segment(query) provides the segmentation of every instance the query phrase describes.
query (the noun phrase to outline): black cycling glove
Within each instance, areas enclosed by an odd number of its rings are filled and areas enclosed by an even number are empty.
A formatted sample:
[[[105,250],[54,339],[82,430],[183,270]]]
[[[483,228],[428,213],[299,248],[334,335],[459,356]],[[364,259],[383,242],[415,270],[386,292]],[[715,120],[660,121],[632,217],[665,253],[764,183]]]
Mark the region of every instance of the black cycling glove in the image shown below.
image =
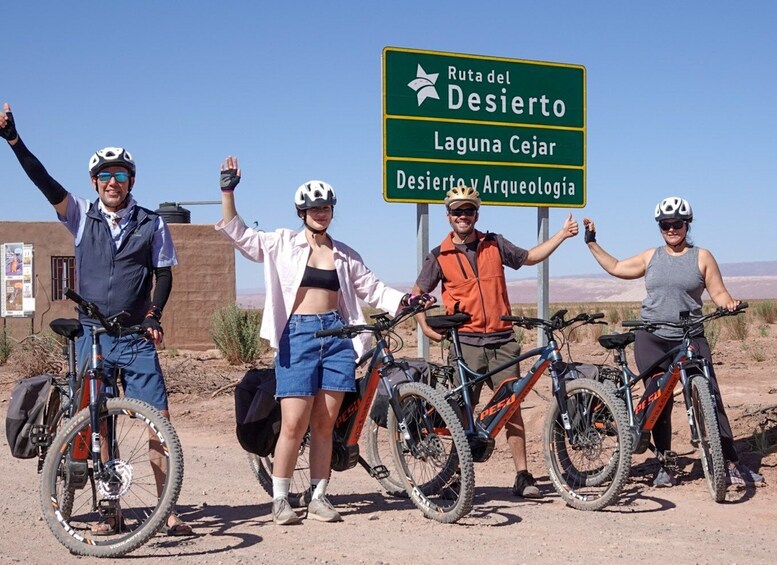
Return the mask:
[[[15,122],[13,116],[11,112],[6,113],[7,120],[6,125],[2,128],[0,128],[0,136],[8,141],[12,141],[18,137],[17,131],[15,127]]]
[[[155,317],[151,316],[147,316],[140,325],[147,329],[156,330],[163,334],[164,332],[160,323]]]
[[[596,231],[594,230],[590,230],[590,228],[586,226],[584,234],[584,240],[586,244],[596,242]]]
[[[401,301],[401,305],[405,307],[411,307],[415,308],[419,305],[424,305],[433,301],[434,299],[430,294],[425,293],[418,295],[408,293],[404,295]]]
[[[220,172],[220,187],[222,191],[227,192],[233,192],[240,181],[240,177],[238,174],[237,169],[227,169]]]

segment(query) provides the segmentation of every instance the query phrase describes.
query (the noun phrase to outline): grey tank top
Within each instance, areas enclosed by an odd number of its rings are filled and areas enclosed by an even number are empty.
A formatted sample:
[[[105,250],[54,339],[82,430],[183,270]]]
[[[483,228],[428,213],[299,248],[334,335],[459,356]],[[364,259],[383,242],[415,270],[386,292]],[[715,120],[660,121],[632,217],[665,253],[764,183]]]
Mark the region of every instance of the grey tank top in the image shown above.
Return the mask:
[[[657,248],[646,269],[645,282],[647,296],[642,303],[641,314],[642,321],[679,321],[681,311],[689,311],[692,319],[702,317],[702,295],[705,289],[704,279],[698,265],[698,257],[699,251],[697,247],[690,247],[687,252],[679,256],[670,256],[663,245]],[[665,339],[676,340],[682,338],[682,330],[673,328],[661,328],[654,334]],[[701,331],[695,333],[700,335]]]

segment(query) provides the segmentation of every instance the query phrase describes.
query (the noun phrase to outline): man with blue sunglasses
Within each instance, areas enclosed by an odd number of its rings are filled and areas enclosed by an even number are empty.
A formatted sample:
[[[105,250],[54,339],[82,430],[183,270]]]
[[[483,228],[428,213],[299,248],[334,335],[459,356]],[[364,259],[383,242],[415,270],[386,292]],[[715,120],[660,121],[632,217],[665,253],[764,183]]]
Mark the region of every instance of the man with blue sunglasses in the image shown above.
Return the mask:
[[[74,237],[78,293],[110,317],[124,310],[130,315],[121,322],[127,326],[140,324],[148,329],[144,340],[131,336],[114,337],[101,335],[103,351],[111,352],[104,359],[107,368],[122,367],[125,396],[145,401],[159,410],[169,419],[167,393],[155,345],[161,344],[163,336],[161,317],[172,288],[172,266],[177,265],[177,257],[168,226],[158,214],[137,204],[131,194],[135,179],[136,167],[131,154],[121,147],[107,147],[94,153],[88,163],[92,185],[99,196],[94,202],[72,195],[53,178],[20,139],[9,104],[5,103],[0,116],[0,137],[6,139],[27,175],[56,210],[58,218]],[[188,535],[192,529],[173,512],[168,519],[167,532],[172,535]],[[88,359],[91,345],[88,332],[77,341],[77,359]],[[96,524],[94,534],[114,534],[119,526],[114,518],[107,518],[105,523]],[[161,446],[150,440],[149,453],[152,465]],[[154,470],[160,484],[164,470],[157,464]],[[85,325],[94,324],[93,320],[82,315],[81,323]]]

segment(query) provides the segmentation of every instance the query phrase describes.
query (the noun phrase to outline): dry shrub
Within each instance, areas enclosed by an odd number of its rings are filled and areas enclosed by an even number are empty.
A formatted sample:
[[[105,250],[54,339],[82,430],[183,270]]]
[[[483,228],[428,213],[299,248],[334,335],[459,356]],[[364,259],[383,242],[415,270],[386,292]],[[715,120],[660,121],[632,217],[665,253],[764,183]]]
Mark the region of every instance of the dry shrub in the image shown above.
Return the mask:
[[[639,319],[639,311],[632,306],[627,305],[622,308],[621,313],[621,320],[634,320]]]
[[[746,315],[743,315],[738,315],[725,317],[723,320],[728,336],[735,341],[742,341],[747,338],[749,326],[749,321]]]
[[[761,318],[765,324],[773,324],[777,319],[777,306],[772,300],[767,300],[763,301],[759,301],[754,305],[757,316]]]
[[[239,375],[233,370],[225,368],[222,360],[217,364],[210,363],[199,358],[194,357],[189,352],[172,357],[167,354],[159,356],[160,363],[164,376],[168,394],[191,394],[199,396],[211,395],[218,391],[231,391],[231,385],[236,384]]]
[[[11,343],[11,340],[5,328],[4,327],[0,333],[0,365],[5,364],[13,351],[13,347]]]
[[[23,339],[13,351],[9,359],[20,377],[27,377],[45,374],[60,374],[66,365],[66,360],[63,354],[63,346],[51,332],[45,332],[40,334],[30,335]]]
[[[605,318],[608,323],[612,325],[617,324],[621,321],[621,313],[618,307],[609,306],[606,310],[605,314],[607,314]]]
[[[212,319],[211,335],[217,348],[230,365],[253,364],[262,355],[265,345],[259,340],[259,331],[262,315],[261,311],[250,309],[245,310],[240,308],[235,304],[231,304],[216,311]]]
[[[708,342],[711,352],[714,352],[717,342],[720,336],[720,324],[718,320],[716,320],[706,324],[704,332]]]
[[[598,343],[598,338],[605,333],[605,329],[609,326],[602,324],[588,324],[587,327],[590,341],[594,343]]]

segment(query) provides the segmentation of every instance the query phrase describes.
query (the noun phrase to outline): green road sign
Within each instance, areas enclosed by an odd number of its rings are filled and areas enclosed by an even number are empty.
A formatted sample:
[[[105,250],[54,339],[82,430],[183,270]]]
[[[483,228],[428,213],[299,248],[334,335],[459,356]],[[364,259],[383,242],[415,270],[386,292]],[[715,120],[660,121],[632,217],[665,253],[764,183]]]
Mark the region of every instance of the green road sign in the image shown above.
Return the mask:
[[[581,66],[386,47],[383,52],[384,198],[388,201],[440,203],[448,189],[462,182],[479,190],[484,204],[577,207],[585,206],[585,68]]]

